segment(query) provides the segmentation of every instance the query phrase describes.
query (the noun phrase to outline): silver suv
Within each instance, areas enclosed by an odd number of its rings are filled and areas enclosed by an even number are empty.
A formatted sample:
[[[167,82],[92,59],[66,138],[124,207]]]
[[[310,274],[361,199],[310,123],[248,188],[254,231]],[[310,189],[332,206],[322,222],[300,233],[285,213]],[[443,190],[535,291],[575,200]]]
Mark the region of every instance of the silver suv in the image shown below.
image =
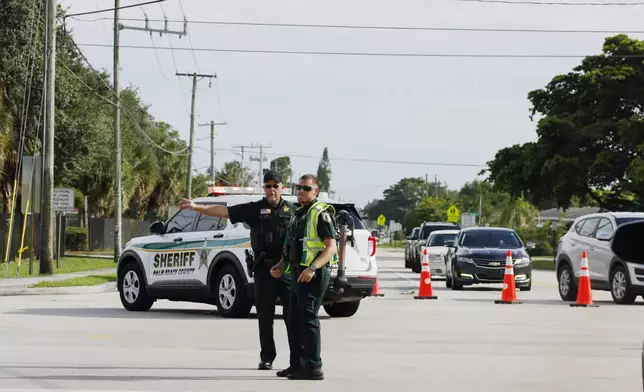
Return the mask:
[[[586,215],[576,219],[566,234],[561,238],[557,252],[556,263],[556,271],[560,296],[564,301],[575,301],[577,294],[577,284],[580,272],[581,255],[583,251],[587,252],[589,271],[592,289],[610,291],[614,302],[620,304],[632,304],[638,295],[644,295],[644,268],[640,265],[624,261],[615,255],[611,249],[611,241],[617,227],[628,222],[644,220],[644,213],[630,212],[607,212]]]

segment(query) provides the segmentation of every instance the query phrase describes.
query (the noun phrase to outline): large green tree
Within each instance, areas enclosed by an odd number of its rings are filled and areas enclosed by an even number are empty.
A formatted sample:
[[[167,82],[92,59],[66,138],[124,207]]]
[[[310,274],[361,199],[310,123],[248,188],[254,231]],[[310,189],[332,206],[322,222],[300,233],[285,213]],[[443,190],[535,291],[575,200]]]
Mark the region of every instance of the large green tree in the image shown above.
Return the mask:
[[[290,157],[286,156],[282,156],[274,159],[270,163],[270,170],[274,171],[280,174],[282,177],[283,182],[285,186],[290,186],[290,182],[292,181],[292,169],[291,164]]]
[[[247,186],[253,181],[253,175],[248,167],[241,168],[241,161],[229,161],[224,164],[224,168],[220,171],[216,171],[216,178],[218,185],[227,186]]]
[[[538,141],[503,148],[489,164],[490,179],[498,189],[506,191],[514,197],[523,197],[537,205],[548,200],[555,200],[558,206],[568,208],[577,200],[592,199],[604,209],[615,210],[640,209],[644,207],[644,88],[644,41],[632,39],[623,34],[604,39],[603,54],[584,58],[572,72],[554,77],[546,87],[529,93],[528,97],[533,106],[532,115],[542,115],[537,126]]]

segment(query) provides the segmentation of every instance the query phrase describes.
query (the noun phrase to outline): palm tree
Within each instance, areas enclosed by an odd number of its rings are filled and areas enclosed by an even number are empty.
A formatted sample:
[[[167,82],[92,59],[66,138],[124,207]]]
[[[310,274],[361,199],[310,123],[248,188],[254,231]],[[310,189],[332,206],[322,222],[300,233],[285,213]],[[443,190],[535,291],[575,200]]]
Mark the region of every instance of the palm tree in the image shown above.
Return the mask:
[[[14,147],[15,134],[13,117],[10,110],[5,104],[4,96],[0,92],[0,184],[2,184],[2,193],[0,202],[2,202],[3,212],[9,212],[8,202],[11,194],[14,174],[11,169],[15,167],[16,151]]]
[[[539,213],[538,209],[530,203],[522,198],[509,198],[507,201],[499,205],[500,211],[499,224],[502,226],[509,227],[516,229],[532,224]]]

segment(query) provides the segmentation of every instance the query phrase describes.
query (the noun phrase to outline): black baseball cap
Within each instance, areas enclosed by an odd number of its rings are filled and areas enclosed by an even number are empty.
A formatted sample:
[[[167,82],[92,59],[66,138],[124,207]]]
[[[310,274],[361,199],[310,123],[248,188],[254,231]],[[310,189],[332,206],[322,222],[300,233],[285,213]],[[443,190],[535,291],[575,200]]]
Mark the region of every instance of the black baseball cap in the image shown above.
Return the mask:
[[[263,182],[266,183],[271,180],[274,180],[278,182],[278,183],[282,183],[282,177],[279,173],[272,171],[268,171],[264,176]]]

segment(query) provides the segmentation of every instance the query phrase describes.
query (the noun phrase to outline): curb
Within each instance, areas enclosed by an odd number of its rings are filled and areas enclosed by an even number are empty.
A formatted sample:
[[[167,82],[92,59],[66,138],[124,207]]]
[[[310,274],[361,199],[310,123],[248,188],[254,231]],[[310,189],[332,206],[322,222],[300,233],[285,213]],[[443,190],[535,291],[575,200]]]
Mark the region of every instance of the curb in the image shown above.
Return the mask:
[[[115,282],[110,282],[99,285],[91,286],[73,286],[65,287],[43,288],[29,288],[25,287],[13,288],[0,288],[0,297],[5,296],[18,296],[41,295],[63,295],[86,294],[95,294],[111,292],[118,292],[117,287]]]

